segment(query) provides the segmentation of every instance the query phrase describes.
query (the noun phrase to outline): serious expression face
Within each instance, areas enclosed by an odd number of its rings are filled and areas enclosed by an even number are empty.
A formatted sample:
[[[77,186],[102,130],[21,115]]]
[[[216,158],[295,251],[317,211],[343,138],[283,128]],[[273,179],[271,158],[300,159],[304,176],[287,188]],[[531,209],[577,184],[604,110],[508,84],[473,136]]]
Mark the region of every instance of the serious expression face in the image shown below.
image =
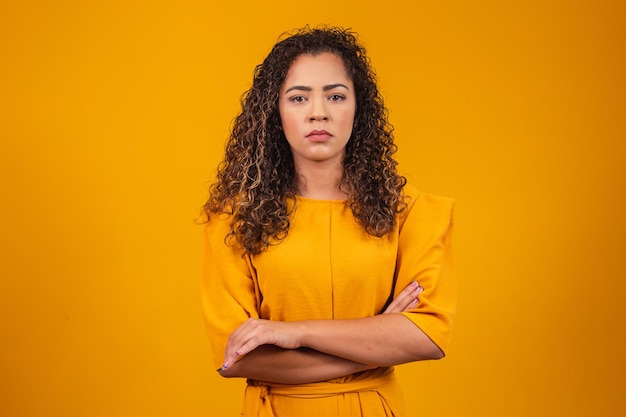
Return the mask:
[[[352,133],[356,108],[356,100],[353,82],[347,73],[342,60],[338,55],[331,53],[322,53],[317,55],[303,54],[297,57],[291,65],[280,92],[279,109],[283,130],[292,152],[296,169],[303,164],[314,163],[324,163],[341,164],[347,143]]]

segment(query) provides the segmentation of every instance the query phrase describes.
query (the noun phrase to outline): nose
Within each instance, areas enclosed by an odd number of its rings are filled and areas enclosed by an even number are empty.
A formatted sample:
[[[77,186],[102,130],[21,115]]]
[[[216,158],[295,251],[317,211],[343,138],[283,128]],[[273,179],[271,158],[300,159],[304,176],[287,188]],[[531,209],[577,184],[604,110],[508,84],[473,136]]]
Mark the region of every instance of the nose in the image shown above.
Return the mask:
[[[319,121],[328,120],[328,116],[324,100],[320,99],[311,101],[311,106],[309,116],[309,121]]]

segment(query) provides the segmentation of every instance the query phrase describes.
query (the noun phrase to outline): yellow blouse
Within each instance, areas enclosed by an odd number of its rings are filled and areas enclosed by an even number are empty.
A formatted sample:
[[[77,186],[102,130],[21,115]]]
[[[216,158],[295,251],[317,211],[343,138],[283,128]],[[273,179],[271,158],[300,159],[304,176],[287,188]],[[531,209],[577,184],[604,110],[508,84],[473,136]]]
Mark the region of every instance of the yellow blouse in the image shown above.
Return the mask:
[[[204,313],[216,368],[221,367],[226,344],[231,333],[249,317],[283,321],[295,321],[315,319],[348,319],[369,317],[380,313],[391,293],[395,277],[395,295],[415,279],[424,289],[415,309],[402,313],[423,331],[445,352],[449,341],[451,324],[456,304],[456,287],[452,264],[451,241],[453,200],[419,192],[408,184],[404,189],[409,207],[400,215],[394,232],[381,238],[370,236],[356,222],[350,210],[342,201],[309,199],[298,196],[288,235],[285,240],[258,255],[243,257],[240,249],[226,244],[224,239],[229,230],[228,216],[213,216],[206,226],[205,265],[202,291]],[[403,402],[391,368],[380,368],[322,383],[293,386],[249,381],[244,402],[244,416],[306,416],[310,414],[317,416],[403,416]]]

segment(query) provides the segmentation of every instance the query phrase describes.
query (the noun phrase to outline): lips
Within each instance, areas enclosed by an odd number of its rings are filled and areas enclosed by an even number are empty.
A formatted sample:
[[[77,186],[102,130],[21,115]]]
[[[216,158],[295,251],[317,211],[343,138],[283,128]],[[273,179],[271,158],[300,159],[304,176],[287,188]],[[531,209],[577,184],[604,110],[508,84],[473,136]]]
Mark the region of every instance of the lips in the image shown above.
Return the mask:
[[[333,136],[328,132],[324,130],[311,130],[306,136],[306,138],[314,142],[324,142],[330,140]]]

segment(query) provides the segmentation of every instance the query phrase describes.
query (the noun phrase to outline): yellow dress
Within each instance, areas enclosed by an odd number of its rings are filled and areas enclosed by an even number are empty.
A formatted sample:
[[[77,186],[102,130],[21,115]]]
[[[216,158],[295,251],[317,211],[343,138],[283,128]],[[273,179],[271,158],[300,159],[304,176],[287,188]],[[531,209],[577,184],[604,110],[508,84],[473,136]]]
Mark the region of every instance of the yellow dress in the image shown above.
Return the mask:
[[[215,215],[206,225],[205,270],[202,289],[204,314],[216,368],[221,367],[226,344],[231,333],[249,317],[283,321],[295,321],[315,319],[348,319],[369,317],[380,313],[390,295],[395,277],[395,295],[415,279],[425,288],[415,309],[402,313],[423,331],[445,352],[449,339],[451,324],[456,304],[456,287],[452,264],[451,241],[453,200],[419,192],[408,184],[405,188],[408,206],[400,216],[394,232],[382,238],[370,236],[356,223],[349,208],[341,201],[317,200],[297,197],[288,235],[285,240],[258,255],[242,257],[242,251],[226,244],[224,239],[229,229],[229,218]],[[289,416],[358,416],[371,417],[404,415],[403,398],[391,368],[380,368],[319,383],[296,385],[270,384],[258,381],[247,381],[243,415],[247,417],[268,416],[280,417]]]

